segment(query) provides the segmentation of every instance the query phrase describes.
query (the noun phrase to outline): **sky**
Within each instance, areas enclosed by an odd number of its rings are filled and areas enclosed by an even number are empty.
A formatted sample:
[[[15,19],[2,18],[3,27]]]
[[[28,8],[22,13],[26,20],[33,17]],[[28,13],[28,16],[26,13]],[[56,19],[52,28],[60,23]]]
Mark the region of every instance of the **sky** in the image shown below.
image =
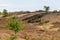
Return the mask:
[[[49,6],[50,8],[50,10],[60,10],[60,0],[0,0],[0,11],[3,11],[3,9],[7,9],[9,11],[30,11],[43,10],[44,8],[44,6]]]

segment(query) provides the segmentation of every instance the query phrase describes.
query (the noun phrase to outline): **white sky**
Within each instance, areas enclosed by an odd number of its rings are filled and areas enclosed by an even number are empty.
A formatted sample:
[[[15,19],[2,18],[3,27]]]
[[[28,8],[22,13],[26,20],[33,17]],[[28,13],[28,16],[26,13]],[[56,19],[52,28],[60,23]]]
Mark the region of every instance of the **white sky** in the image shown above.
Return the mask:
[[[44,9],[43,8],[46,4],[46,6],[50,6],[50,10],[60,10],[60,0],[0,0],[0,11],[4,10],[2,9],[7,9],[9,11],[22,11],[23,10],[28,11],[32,11]]]

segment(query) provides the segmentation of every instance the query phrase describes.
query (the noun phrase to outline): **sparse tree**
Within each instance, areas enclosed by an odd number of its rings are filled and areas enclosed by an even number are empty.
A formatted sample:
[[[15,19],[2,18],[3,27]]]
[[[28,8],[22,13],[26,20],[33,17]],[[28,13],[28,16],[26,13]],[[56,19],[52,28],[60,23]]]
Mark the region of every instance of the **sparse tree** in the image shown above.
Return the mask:
[[[5,17],[9,14],[8,13],[6,9],[3,10],[3,14],[4,16],[2,17]]]
[[[45,12],[47,13],[49,11],[50,7],[48,6],[44,6]]]

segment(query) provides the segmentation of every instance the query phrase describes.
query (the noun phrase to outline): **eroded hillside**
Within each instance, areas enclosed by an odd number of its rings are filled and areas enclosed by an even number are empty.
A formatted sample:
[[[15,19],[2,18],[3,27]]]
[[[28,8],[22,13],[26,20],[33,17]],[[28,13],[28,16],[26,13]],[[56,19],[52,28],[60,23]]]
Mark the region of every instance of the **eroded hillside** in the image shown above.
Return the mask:
[[[14,34],[14,31],[10,30],[6,28],[6,23],[9,18],[13,16],[16,16],[19,21],[23,21],[23,27],[21,31],[16,34],[17,35],[17,39],[15,40],[60,40],[60,13],[58,12],[55,13],[51,12],[46,13],[44,12],[33,12],[29,13],[23,13],[19,14],[21,13],[16,14],[12,13],[14,14],[9,14],[8,16],[4,17],[3,16],[1,13],[0,20],[0,39],[2,40],[6,40],[11,36],[9,35]]]

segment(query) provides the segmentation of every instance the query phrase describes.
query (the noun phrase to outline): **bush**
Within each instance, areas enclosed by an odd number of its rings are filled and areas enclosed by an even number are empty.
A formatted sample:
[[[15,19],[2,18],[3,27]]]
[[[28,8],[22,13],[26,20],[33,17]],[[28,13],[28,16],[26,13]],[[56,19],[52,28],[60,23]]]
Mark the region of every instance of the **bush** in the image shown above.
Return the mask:
[[[3,10],[3,14],[4,16],[2,17],[5,17],[9,14],[8,13],[6,9]]]
[[[12,30],[16,33],[20,31],[22,27],[22,23],[18,21],[16,17],[13,17],[9,19],[8,22],[7,27],[11,30]]]
[[[17,17],[13,16],[15,17],[10,18],[7,23],[7,28],[9,28],[9,29],[14,31],[15,32],[15,36],[14,33],[12,36],[11,34],[10,40],[15,40],[16,38],[16,33],[20,31],[22,27],[22,23],[18,21]]]

